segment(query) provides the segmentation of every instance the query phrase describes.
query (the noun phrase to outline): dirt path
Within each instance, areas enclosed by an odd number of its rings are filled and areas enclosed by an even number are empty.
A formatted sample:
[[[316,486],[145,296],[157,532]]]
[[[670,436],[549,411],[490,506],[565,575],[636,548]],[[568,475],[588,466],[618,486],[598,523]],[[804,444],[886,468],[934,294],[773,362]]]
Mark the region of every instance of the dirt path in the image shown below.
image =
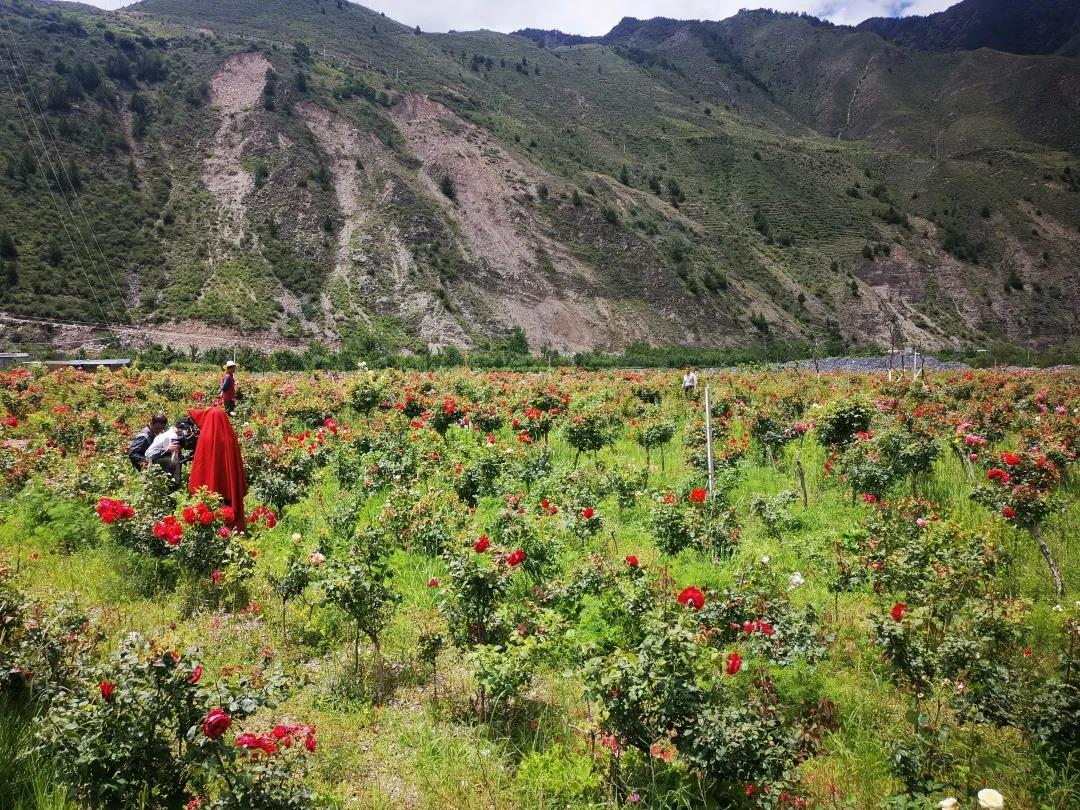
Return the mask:
[[[146,348],[155,344],[183,351],[194,345],[200,350],[215,348],[251,347],[266,352],[282,349],[304,350],[304,341],[284,339],[270,332],[241,332],[192,320],[176,321],[153,325],[113,325],[89,324],[19,316],[0,313],[0,335],[8,328],[40,329],[42,342],[57,350],[75,352],[80,350],[99,351],[111,339],[120,338],[126,350]]]

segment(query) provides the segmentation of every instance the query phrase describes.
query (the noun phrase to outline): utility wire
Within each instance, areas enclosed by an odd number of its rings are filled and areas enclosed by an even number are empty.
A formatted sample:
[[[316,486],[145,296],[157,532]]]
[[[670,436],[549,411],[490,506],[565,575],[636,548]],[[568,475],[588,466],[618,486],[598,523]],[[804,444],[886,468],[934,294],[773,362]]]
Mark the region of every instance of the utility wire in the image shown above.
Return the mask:
[[[0,32],[6,33],[11,43],[8,47],[9,57],[13,54],[18,58],[26,83],[33,97],[44,128],[53,144],[53,148],[68,188],[78,207],[88,230],[97,247],[106,268],[105,272],[121,302],[125,302],[125,296],[119,288],[110,266],[101,249],[93,229],[80,202],[70,176],[63,162],[62,156],[46,117],[35,87],[31,79],[17,42],[10,27],[0,23]],[[74,213],[64,194],[64,185],[60,180],[60,175],[49,158],[48,147],[35,121],[34,128],[49,163],[49,167],[56,181],[62,197],[95,273],[103,287],[105,286],[91,250],[84,237]],[[125,320],[126,307],[117,308],[106,288],[104,290],[114,314],[121,316],[116,320]],[[33,122],[33,112],[25,93],[22,94]]]
[[[90,290],[91,295],[104,320],[108,323],[108,316],[98,296],[94,285],[90,278],[80,254],[74,243],[62,210],[56,199],[56,192],[50,187],[47,178],[45,184],[53,200],[62,228],[75,257],[78,266]],[[5,76],[13,97],[19,118],[27,137],[27,143],[36,160],[42,160],[35,145],[18,100],[18,96],[11,80],[11,76],[5,71]],[[13,62],[11,73],[15,73]],[[51,164],[49,164],[50,172],[52,169]],[[102,291],[107,294],[107,290]]]

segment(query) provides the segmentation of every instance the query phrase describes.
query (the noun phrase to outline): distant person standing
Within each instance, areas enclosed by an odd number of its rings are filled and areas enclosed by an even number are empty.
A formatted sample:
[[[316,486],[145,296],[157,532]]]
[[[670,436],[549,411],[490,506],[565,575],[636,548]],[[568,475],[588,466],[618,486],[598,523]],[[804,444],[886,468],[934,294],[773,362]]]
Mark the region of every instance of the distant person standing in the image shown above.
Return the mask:
[[[697,377],[692,368],[688,367],[685,372],[682,379],[682,385],[684,397],[689,398],[691,397],[695,390],[698,382]]]
[[[225,411],[231,416],[235,414],[237,398],[237,384],[235,379],[236,361],[230,360],[225,365],[224,369],[225,373],[222,380],[219,391],[219,398]]]

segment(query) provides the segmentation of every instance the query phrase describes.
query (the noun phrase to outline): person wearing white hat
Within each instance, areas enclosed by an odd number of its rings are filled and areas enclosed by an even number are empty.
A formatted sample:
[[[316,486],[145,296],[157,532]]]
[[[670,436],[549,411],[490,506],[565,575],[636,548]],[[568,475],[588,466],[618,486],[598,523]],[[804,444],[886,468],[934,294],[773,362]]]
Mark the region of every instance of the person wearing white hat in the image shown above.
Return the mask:
[[[230,359],[224,366],[225,373],[219,391],[219,397],[223,407],[230,416],[235,414],[237,395],[237,386],[235,378],[236,362]]]

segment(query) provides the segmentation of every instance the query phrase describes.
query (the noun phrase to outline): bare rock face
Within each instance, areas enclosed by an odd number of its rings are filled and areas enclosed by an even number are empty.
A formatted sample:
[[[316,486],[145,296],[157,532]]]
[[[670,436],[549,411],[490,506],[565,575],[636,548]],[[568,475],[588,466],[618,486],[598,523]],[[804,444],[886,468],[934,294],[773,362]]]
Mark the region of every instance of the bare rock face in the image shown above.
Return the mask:
[[[222,236],[237,237],[242,232],[246,198],[254,189],[254,178],[241,164],[248,140],[251,136],[248,125],[252,112],[259,103],[265,88],[267,72],[272,66],[263,53],[253,52],[230,56],[211,81],[210,103],[220,115],[220,125],[214,137],[202,174],[203,181],[220,206],[222,212],[219,220]]]

